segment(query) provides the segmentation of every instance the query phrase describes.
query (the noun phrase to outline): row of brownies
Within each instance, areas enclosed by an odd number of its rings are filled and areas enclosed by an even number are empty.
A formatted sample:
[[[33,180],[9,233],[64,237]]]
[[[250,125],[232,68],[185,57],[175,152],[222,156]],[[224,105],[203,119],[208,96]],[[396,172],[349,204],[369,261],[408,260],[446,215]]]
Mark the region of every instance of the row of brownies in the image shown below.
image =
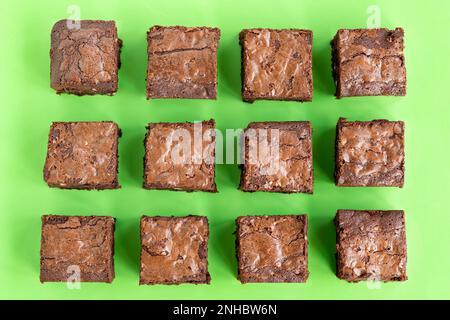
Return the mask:
[[[311,101],[313,96],[312,63],[312,31],[299,29],[257,29],[244,29],[240,34],[240,42],[242,49],[242,97],[244,101],[252,102],[257,99]],[[217,93],[217,53],[221,31],[217,28],[199,27],[171,27],[153,26],[148,32],[148,60],[146,93],[148,98],[171,98],[216,99]],[[120,54],[122,42],[118,37],[115,21],[82,20],[75,24],[70,20],[60,20],[54,26],[51,33],[51,86],[58,93],[70,93],[78,95],[107,94],[112,95],[118,90],[118,70],[120,66]],[[377,29],[339,29],[332,42],[332,72],[336,87],[336,97],[392,95],[401,96],[406,94],[406,72],[404,62],[404,32],[402,28],[391,30],[381,28]]]
[[[404,211],[368,211],[338,210],[335,220],[337,239],[337,277],[350,282],[366,280],[379,281],[403,281],[407,279],[406,270],[407,260]],[[42,219],[40,278],[41,282],[79,281],[84,282],[112,282],[115,276],[114,269],[114,238],[115,218],[105,216],[67,216],[45,215]],[[308,265],[308,222],[307,215],[270,215],[268,216],[241,216],[236,219],[236,254],[238,261],[238,278],[243,283],[266,282],[306,282],[309,276]],[[207,284],[211,281],[208,269],[208,250],[209,228],[207,217],[201,216],[171,217],[153,216],[142,216],[140,226],[141,253],[140,258],[140,284],[178,284],[182,283]]]
[[[290,193],[313,193],[313,170],[312,129],[309,121],[289,121],[285,122],[251,122],[241,135],[243,158],[240,190],[249,192],[262,191]],[[149,123],[145,137],[144,188],[151,189],[217,192],[215,181],[216,141],[215,120],[193,123]],[[121,132],[117,124],[113,122],[56,122],[51,125],[48,141],[48,150],[44,168],[44,179],[50,187],[69,189],[113,189],[120,188],[118,177],[118,142]],[[358,121],[351,122],[341,117],[337,123],[335,169],[335,181],[337,186],[358,186],[403,187],[405,166],[404,153],[404,123],[400,121],[377,120],[364,122]]]

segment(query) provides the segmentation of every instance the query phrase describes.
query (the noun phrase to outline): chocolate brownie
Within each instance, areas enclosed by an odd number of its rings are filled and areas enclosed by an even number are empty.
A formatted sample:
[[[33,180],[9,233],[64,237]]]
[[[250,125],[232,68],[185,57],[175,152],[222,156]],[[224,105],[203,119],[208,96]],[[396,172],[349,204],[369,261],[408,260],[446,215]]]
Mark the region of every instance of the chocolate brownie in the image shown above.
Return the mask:
[[[243,216],[236,219],[237,230],[236,241],[236,246],[238,262],[238,278],[242,283],[261,282],[306,282],[308,275],[308,250],[307,227],[307,215],[283,215],[281,216]]]
[[[40,282],[47,282],[77,281],[86,282],[106,282],[111,283],[114,278],[114,235],[115,219],[111,217],[99,216],[72,216],[44,215],[42,218],[42,229],[40,259]]]
[[[341,118],[338,122],[337,126],[336,141],[336,161],[335,178],[337,186],[380,186],[403,187],[404,181],[404,123],[400,121],[377,120],[365,122],[358,121],[352,122],[348,122],[345,118]]]
[[[338,210],[335,220],[337,236],[337,276],[341,279],[351,282],[355,282],[364,280],[383,281],[403,281],[407,279],[406,270],[407,256],[404,214],[404,211],[368,211],[346,210]]]
[[[205,284],[209,284],[210,280],[210,276],[208,272],[208,243],[209,233],[208,218],[199,216],[175,217],[156,217],[142,216],[140,228],[141,240],[140,284],[178,284],[182,283]]]
[[[404,60],[404,31],[400,27],[394,30],[382,29],[339,29],[332,42],[332,63],[333,75],[336,86],[336,94],[336,98],[356,96],[378,96],[383,95],[402,96],[406,95],[406,72]]]
[[[251,102],[258,99],[281,100],[311,101],[313,93],[312,68],[312,32],[308,30],[292,29],[245,29],[240,32],[240,44],[242,48],[242,66],[241,70],[242,78],[242,96],[244,101]]]
[[[54,122],[51,126],[48,142],[48,151],[44,169],[44,179],[50,187],[55,187],[69,189],[115,189],[120,187],[118,181],[118,141],[120,134],[120,130],[116,124],[112,122]]]
[[[145,143],[144,178],[144,188],[149,189],[161,189],[185,191],[199,191],[216,192],[215,175],[215,124],[214,120],[192,123],[149,123]]]
[[[88,95],[101,94],[112,95],[117,91],[118,85],[118,70],[120,66],[120,51],[122,43],[118,37],[115,21],[86,20],[77,21],[67,20],[61,20],[54,25],[51,34],[51,48],[50,52],[51,64],[51,86],[58,93],[70,93],[78,95]]]
[[[179,98],[202,99],[216,99],[217,89],[217,52],[220,36],[219,28],[197,27],[183,27],[179,26],[171,27],[154,26],[147,32],[148,48],[147,93],[147,98]]]
[[[289,193],[313,193],[313,172],[312,149],[312,130],[309,122],[255,122],[249,124],[245,130],[242,141],[243,143],[244,162],[241,166],[242,171],[241,176],[240,189],[243,191],[267,191]]]

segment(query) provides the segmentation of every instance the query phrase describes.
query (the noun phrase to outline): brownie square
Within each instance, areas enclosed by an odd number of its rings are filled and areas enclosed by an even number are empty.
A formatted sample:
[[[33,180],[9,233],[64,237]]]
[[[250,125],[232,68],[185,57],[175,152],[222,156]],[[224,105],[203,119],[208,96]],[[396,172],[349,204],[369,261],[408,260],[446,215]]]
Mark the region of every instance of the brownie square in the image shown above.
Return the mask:
[[[311,101],[313,93],[312,68],[312,31],[296,29],[245,29],[240,32],[240,41],[242,57],[242,97],[244,101],[251,102],[259,99],[280,100]]]
[[[117,91],[118,85],[118,70],[120,66],[120,51],[122,43],[118,37],[115,21],[85,20],[78,21],[78,27],[73,20],[61,20],[54,25],[51,34],[51,48],[50,52],[51,64],[51,86],[58,93],[69,93],[79,95],[90,95],[99,94],[112,95]]]
[[[210,276],[208,272],[208,249],[209,227],[207,218],[199,216],[175,217],[156,217],[142,216],[140,228],[141,240],[140,277],[140,284],[178,284],[182,283],[205,284],[210,284]]]
[[[145,140],[144,181],[144,188],[149,189],[160,189],[184,191],[198,191],[217,192],[215,181],[215,122],[212,120],[193,123],[150,123],[147,127],[148,131]]]
[[[272,282],[306,282],[309,274],[308,269],[308,249],[307,226],[307,215],[282,215],[280,216],[243,216],[236,219],[237,230],[236,239],[236,245],[238,264],[238,277],[241,283]]]
[[[48,142],[48,151],[44,169],[44,179],[50,187],[55,187],[69,189],[115,189],[120,187],[118,183],[118,141],[120,134],[120,130],[116,124],[112,122],[54,122],[51,126]]]
[[[154,26],[147,32],[148,48],[147,93],[147,99],[154,98],[179,98],[202,99],[216,99],[217,89],[217,52],[220,36],[219,28],[197,27],[183,27],[179,26],[171,27]]]
[[[406,270],[407,256],[404,214],[404,211],[368,211],[346,210],[338,210],[335,220],[337,236],[337,276],[341,279],[351,282],[355,282],[364,280],[381,281],[402,281],[407,280]]]
[[[337,126],[336,141],[336,161],[335,178],[337,186],[368,186],[403,187],[404,181],[404,123],[400,121],[377,120],[365,122],[358,121],[352,122],[348,122],[345,118],[341,118],[338,122]]]
[[[243,137],[244,152],[240,186],[240,190],[249,192],[258,191],[265,191],[289,193],[313,193],[313,173],[312,150],[312,130],[309,122],[255,122],[249,124],[245,130]]]
[[[406,95],[406,71],[404,61],[404,32],[402,28],[398,28],[394,30],[382,29],[339,29],[332,42],[332,63],[333,75],[336,86],[336,94],[336,98],[356,96],[378,96],[382,95],[401,96]]]
[[[77,280],[83,282],[104,282],[111,283],[114,278],[114,238],[115,218],[104,216],[74,216],[44,215],[42,218],[42,229],[40,259],[40,282],[60,282]]]

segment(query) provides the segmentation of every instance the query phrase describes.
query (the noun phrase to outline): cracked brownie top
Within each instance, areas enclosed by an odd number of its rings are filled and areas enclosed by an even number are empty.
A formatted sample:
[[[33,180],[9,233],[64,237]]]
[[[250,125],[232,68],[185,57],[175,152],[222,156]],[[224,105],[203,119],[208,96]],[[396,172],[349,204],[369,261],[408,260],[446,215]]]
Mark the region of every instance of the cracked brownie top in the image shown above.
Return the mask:
[[[164,283],[168,284],[181,283],[209,283],[210,279],[208,271],[208,263],[207,259],[209,230],[208,221],[206,217],[195,216],[179,217],[154,217],[144,216],[141,220],[141,255],[140,284],[151,284]]]
[[[240,34],[240,43],[242,47],[242,95],[244,100],[251,102],[257,99],[312,101],[312,32],[308,30],[292,29],[245,29]]]
[[[313,187],[312,136],[312,130],[309,122],[257,122],[249,124],[244,133],[244,162],[242,169],[240,189],[244,191],[267,191],[293,193],[294,192],[313,193]]]
[[[307,215],[282,215],[280,216],[245,216],[237,218],[236,222],[237,226],[237,253],[239,274],[239,278],[242,283],[253,282],[305,282],[308,277],[308,262]]]
[[[112,189],[119,188],[118,179],[118,141],[120,134],[120,130],[116,124],[112,122],[54,122],[51,127],[48,142],[48,150],[44,170],[44,179],[50,187],[55,187],[73,189]]]
[[[91,216],[66,216],[44,215],[42,219],[41,260],[40,267],[41,271],[41,282],[54,281],[67,281],[71,276],[73,280],[93,282],[111,282],[114,277],[114,266],[113,262],[114,244],[114,229],[115,221],[113,217]]]
[[[333,52],[333,75],[337,86],[336,93],[336,97],[357,96],[392,95],[406,95],[406,71],[404,61],[404,31],[400,27],[394,30],[382,29],[340,29],[332,42]]]
[[[349,122],[342,117],[337,124],[336,143],[336,169],[335,173],[336,185],[341,186],[391,186],[402,187],[404,183],[404,123],[400,121],[377,120],[366,122],[357,121],[353,122]]]
[[[335,222],[337,230],[337,274],[339,278],[349,281],[372,280],[377,281],[402,281],[407,279],[406,272],[406,243],[404,211],[365,211],[339,210],[336,216]]]
[[[148,33],[148,58],[147,81],[147,98],[182,98],[215,99],[217,90],[217,50],[221,31],[217,28],[199,27],[171,27],[153,26]]]
[[[118,69],[120,65],[120,53],[121,41],[118,39],[115,21],[83,20],[77,22],[66,20],[61,20],[56,23],[53,28],[51,34],[51,49],[50,53],[51,61],[51,87],[59,93],[65,92],[79,95],[94,94],[105,94],[112,95],[117,91],[118,77]]]
[[[144,187],[148,189],[165,189],[189,191],[203,191],[216,192],[215,175],[215,122],[213,120],[194,123],[150,123],[145,141],[145,150]]]

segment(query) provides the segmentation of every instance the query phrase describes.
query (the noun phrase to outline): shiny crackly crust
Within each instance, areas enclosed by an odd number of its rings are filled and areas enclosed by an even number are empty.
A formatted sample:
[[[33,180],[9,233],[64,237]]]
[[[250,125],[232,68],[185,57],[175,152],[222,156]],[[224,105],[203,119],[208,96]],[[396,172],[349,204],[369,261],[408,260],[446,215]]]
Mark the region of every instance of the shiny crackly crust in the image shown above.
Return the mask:
[[[44,215],[42,218],[40,272],[40,282],[58,282],[74,280],[78,280],[75,273],[79,270],[80,274],[79,281],[84,282],[104,282],[111,283],[114,278],[114,235],[115,219],[111,217],[99,216],[70,216]]]
[[[337,186],[367,186],[384,187],[403,187],[405,170],[404,163],[404,123],[400,121],[376,120],[365,122],[359,121],[349,122],[344,118],[340,118],[336,128],[336,156],[335,179]]]
[[[247,192],[262,191],[288,193],[313,193],[313,171],[312,148],[312,130],[310,122],[304,121],[288,121],[286,122],[258,122],[250,123],[244,132],[243,142],[244,144],[244,164],[241,165],[241,179],[239,189]],[[251,147],[258,151],[258,155],[270,149],[258,144],[255,146],[256,141],[260,141],[260,139],[252,139],[249,134],[250,130],[255,130],[256,136],[265,133],[267,142],[272,143],[272,135],[271,130],[276,129],[279,133],[279,149],[278,168],[272,156],[277,156],[270,153],[265,156],[259,156],[253,161],[249,151]],[[264,169],[273,166],[273,171]]]
[[[101,94],[112,95],[117,91],[118,85],[118,70],[120,66],[120,50],[123,43],[118,39],[116,26],[114,21],[89,20],[80,20],[80,29],[68,29],[67,20],[61,20],[56,23],[53,28],[51,34],[51,48],[50,52],[51,62],[51,86],[58,93],[70,93],[78,95],[88,95]]]
[[[309,274],[308,269],[308,249],[307,226],[307,215],[281,215],[279,216],[244,216],[236,218],[236,253],[238,261],[238,278],[242,283],[263,282],[306,282]]]
[[[244,101],[251,102],[259,99],[278,100],[312,101],[312,34],[311,30],[293,29],[243,29],[240,34],[241,56],[242,97]]]
[[[207,217],[197,216],[178,217],[144,216],[141,219],[140,232],[141,238],[140,275],[140,284],[178,284],[182,283],[205,284],[210,284],[210,276],[208,272],[208,250],[209,226]]]
[[[371,210],[367,211],[347,210],[338,210],[335,220],[337,239],[337,276],[341,279],[351,282],[355,282],[364,280],[383,281],[403,281],[407,280],[406,270],[407,254],[406,237],[404,215],[404,211],[383,211]]]
[[[43,172],[44,179],[50,187],[54,187],[66,189],[115,189],[120,188],[118,181],[118,140],[121,134],[119,127],[114,122],[54,122],[51,126],[48,141],[48,148],[47,155]]]
[[[144,170],[144,183],[143,185],[145,189],[155,189],[179,191],[196,191],[217,192],[215,181],[215,135],[209,136],[211,140],[206,138],[205,133],[209,129],[211,133],[215,128],[215,122],[213,119],[196,124],[201,125],[203,137],[202,139],[203,157],[200,164],[195,162],[193,152],[195,148],[194,142],[195,138],[194,129],[195,123],[149,123],[147,127],[147,133],[144,142],[145,147]],[[166,144],[168,137],[176,130],[186,130],[191,140],[191,158],[188,159],[190,163],[174,163],[171,158],[171,153],[174,147],[178,147],[180,143],[179,136],[174,136],[177,140],[169,146]],[[163,154],[167,155],[164,159],[160,159]],[[209,153],[205,151],[209,148]]]
[[[217,91],[217,49],[219,44],[220,32],[219,28],[199,27],[186,27],[178,26],[172,27],[154,26],[147,32],[148,49],[147,86],[146,84],[147,99],[162,98],[216,99]]]
[[[402,96],[406,95],[406,72],[404,60],[404,32],[402,28],[396,28],[395,30],[381,29],[339,29],[331,43],[332,49],[332,62],[333,76],[336,86],[336,97],[367,96],[389,95],[398,96]]]

